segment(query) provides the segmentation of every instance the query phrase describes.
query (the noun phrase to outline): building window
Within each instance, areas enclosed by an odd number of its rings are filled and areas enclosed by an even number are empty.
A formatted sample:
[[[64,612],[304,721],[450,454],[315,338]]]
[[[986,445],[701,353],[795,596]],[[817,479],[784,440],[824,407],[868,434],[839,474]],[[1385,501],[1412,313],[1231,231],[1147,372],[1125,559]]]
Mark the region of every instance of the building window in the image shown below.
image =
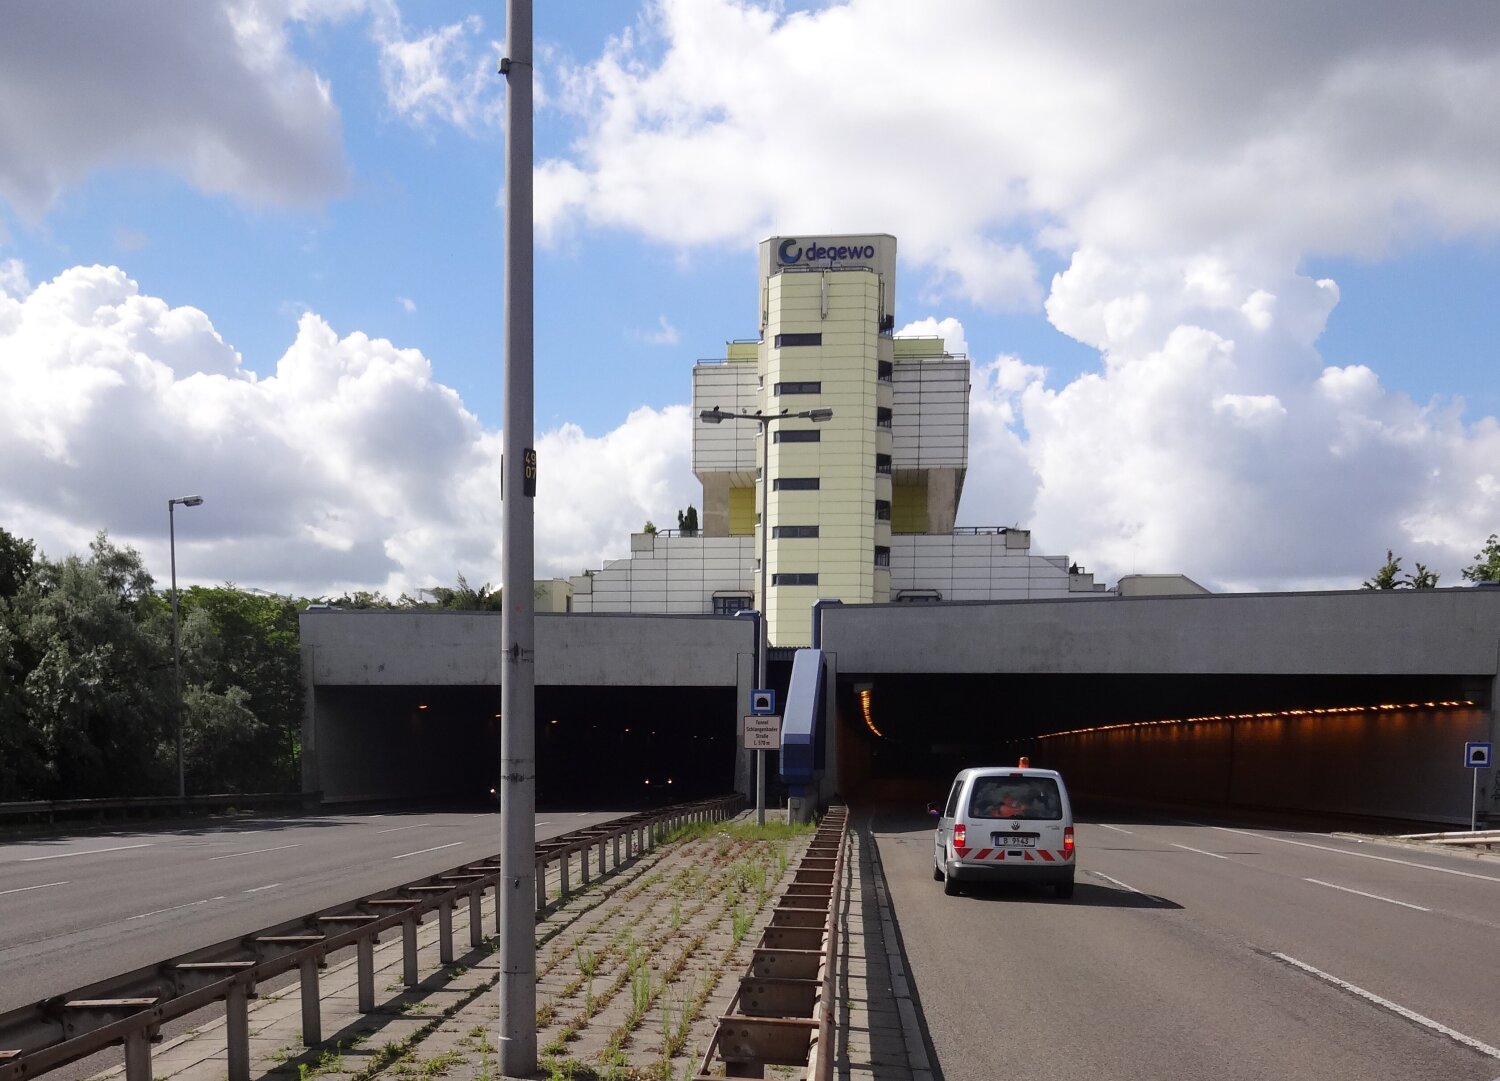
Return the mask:
[[[883,407],[877,407],[876,412],[876,426],[882,428],[892,428],[892,409]]]
[[[713,614],[718,615],[731,615],[739,611],[752,609],[753,598],[748,595],[713,596]]]
[[[875,546],[874,551],[874,565],[878,567],[889,567],[891,550],[889,546]]]
[[[893,381],[893,362],[889,361],[877,361],[877,377],[879,381]]]
[[[780,443],[813,443],[820,442],[821,431],[813,429],[792,429],[786,430],[778,429],[773,432],[773,442]]]
[[[773,479],[773,491],[796,491],[819,490],[821,480],[817,477],[786,477]]]
[[[896,603],[936,603],[942,600],[941,592],[936,590],[904,590],[898,592],[894,599]]]
[[[818,586],[818,573],[778,573],[772,575],[772,585],[777,586]]]
[[[775,335],[774,346],[778,348],[802,346],[820,346],[822,336],[820,332],[814,333],[787,333]]]
[[[885,454],[876,454],[875,459],[875,473],[881,475],[890,475],[892,472],[892,459],[891,455]]]
[[[781,525],[772,527],[772,539],[813,538],[819,537],[819,525]]]
[[[800,382],[782,382],[774,384],[773,393],[778,396],[786,395],[821,394],[821,383],[814,381],[802,381]]]
[[[875,500],[875,519],[878,521],[891,521],[891,502],[886,500]]]

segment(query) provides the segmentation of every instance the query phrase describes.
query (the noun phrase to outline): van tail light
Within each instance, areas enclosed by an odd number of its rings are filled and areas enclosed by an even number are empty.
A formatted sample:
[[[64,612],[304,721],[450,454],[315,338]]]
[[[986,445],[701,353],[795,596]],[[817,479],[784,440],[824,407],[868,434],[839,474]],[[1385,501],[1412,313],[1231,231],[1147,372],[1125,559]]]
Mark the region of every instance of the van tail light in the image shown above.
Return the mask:
[[[966,826],[962,823],[956,823],[953,828],[953,845],[956,847],[964,847],[966,843]]]
[[[1063,846],[1064,858],[1070,858],[1074,855],[1075,845],[1075,832],[1073,826],[1066,826],[1064,829]]]

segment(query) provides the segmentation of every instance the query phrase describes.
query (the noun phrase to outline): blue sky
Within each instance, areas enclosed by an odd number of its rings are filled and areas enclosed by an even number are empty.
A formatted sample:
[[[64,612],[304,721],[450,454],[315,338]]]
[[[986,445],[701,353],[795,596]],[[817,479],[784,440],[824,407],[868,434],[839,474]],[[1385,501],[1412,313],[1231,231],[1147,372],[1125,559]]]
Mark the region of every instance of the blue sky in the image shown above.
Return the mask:
[[[1069,555],[1110,581],[1126,572],[1181,571],[1219,590],[1358,586],[1392,548],[1452,583],[1500,519],[1500,236],[1500,134],[1491,120],[1500,82],[1500,32],[1488,3],[1451,3],[1434,16],[1400,4],[1225,4],[1184,16],[1101,3],[1038,12],[1031,5],[873,1],[793,5],[703,0],[632,4],[570,0],[537,5],[536,423],[542,460],[537,559],[541,573],[569,574],[628,552],[628,532],[698,499],[688,457],[690,365],[755,330],[755,242],[763,235],[885,231],[899,237],[897,327],[941,332],[974,360],[973,446],[961,523],[1030,525],[1039,551]],[[317,594],[498,579],[502,305],[503,4],[399,3],[394,0],[183,0],[128,13],[65,0],[12,13],[0,51],[0,525],[56,554],[80,550],[97,529],[139,547],[164,578],[163,500],[193,489],[206,497],[179,532],[179,568],[187,578]]]

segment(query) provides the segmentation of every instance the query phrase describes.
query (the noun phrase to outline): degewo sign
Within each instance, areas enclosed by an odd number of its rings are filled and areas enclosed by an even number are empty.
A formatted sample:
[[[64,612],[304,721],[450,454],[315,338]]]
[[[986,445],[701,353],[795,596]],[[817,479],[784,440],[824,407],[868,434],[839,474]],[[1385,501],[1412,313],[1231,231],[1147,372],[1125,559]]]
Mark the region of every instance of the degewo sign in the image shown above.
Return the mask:
[[[888,234],[850,234],[813,236],[782,236],[769,238],[761,242],[759,254],[761,289],[763,299],[767,282],[772,275],[788,270],[846,269],[867,268],[879,274],[882,280],[883,308],[887,314],[894,311],[896,256],[896,238]]]

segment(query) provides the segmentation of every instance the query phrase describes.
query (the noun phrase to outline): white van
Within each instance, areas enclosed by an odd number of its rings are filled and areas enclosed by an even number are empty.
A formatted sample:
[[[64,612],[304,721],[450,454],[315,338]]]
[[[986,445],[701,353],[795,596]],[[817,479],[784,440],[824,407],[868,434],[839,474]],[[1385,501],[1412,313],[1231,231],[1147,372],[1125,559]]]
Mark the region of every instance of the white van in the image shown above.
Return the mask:
[[[934,840],[934,879],[944,882],[945,894],[958,894],[962,881],[1036,882],[1052,885],[1059,899],[1073,896],[1076,862],[1075,827],[1067,789],[1059,772],[1022,766],[1012,767],[985,767],[965,769],[956,776],[945,804],[929,804],[929,813],[939,817]]]

